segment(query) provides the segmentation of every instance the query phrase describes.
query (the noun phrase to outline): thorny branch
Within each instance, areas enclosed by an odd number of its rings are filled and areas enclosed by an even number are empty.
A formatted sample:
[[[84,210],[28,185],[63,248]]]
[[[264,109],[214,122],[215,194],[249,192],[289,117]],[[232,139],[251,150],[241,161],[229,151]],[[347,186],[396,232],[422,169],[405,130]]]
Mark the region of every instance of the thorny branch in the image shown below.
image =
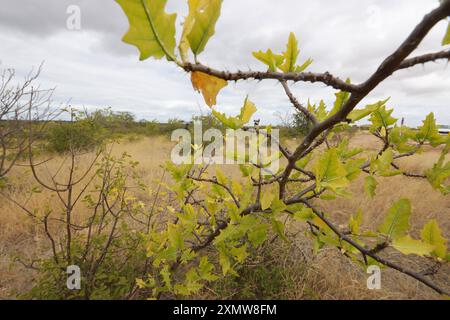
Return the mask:
[[[269,180],[271,183],[278,182],[280,191],[280,198],[287,205],[301,203],[312,209],[315,215],[321,220],[338,236],[340,240],[348,243],[359,251],[366,262],[368,256],[380,263],[407,275],[415,279],[441,294],[450,294],[425,277],[429,272],[415,272],[379,256],[379,252],[385,249],[376,250],[362,246],[349,237],[343,232],[321,212],[309,202],[320,195],[315,193],[316,183],[310,185],[292,197],[287,199],[286,186],[291,182],[296,182],[291,178],[291,174],[295,169],[307,177],[297,181],[305,183],[316,180],[314,174],[297,167],[296,162],[310,153],[325,142],[329,132],[339,123],[347,121],[347,117],[352,110],[381,83],[397,71],[413,67],[417,65],[444,59],[450,60],[450,54],[449,50],[408,58],[434,26],[440,21],[450,15],[450,0],[442,1],[440,6],[427,14],[406,39],[393,53],[382,62],[376,71],[360,84],[354,84],[348,83],[329,73],[313,73],[309,72],[293,73],[241,71],[236,72],[220,71],[198,63],[194,64],[186,63],[181,66],[187,72],[202,72],[228,81],[251,80],[263,80],[270,79],[279,81],[293,106],[305,115],[314,126],[292,154],[280,145],[283,155],[289,161],[283,172]],[[322,122],[318,121],[312,113],[301,105],[288,86],[288,81],[301,82],[322,83],[332,88],[351,93],[347,102],[332,116]],[[219,222],[213,232],[192,249],[196,252],[208,247],[220,233],[224,229],[228,227],[230,220]],[[239,211],[242,217],[256,212],[269,213],[271,210],[262,210],[259,201]],[[228,187],[219,185],[226,189],[236,203],[238,203],[238,199]],[[394,160],[413,155],[416,151],[395,156]],[[218,184],[216,180],[204,179],[200,177],[194,180]],[[261,187],[265,182],[253,180],[254,186]],[[409,177],[423,177],[422,175],[403,173]],[[366,171],[370,164],[366,163],[359,169]],[[388,141],[385,141],[384,149],[389,148]],[[172,270],[177,267],[179,263],[174,263]],[[314,195],[307,197],[312,191]]]

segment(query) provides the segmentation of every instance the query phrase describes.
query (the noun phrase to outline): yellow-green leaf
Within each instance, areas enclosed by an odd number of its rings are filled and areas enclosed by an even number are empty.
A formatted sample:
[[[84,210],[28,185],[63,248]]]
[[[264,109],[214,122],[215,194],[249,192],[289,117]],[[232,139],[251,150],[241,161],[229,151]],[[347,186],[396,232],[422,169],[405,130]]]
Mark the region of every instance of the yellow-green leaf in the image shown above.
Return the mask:
[[[267,224],[256,224],[248,234],[248,238],[254,247],[258,247],[260,245],[266,240],[267,236],[268,227]]]
[[[434,246],[434,250],[431,253],[440,258],[445,259],[447,252],[447,245],[448,240],[442,236],[442,232],[439,227],[438,222],[434,219],[432,219],[424,226],[421,232],[421,238],[424,242]]]
[[[430,253],[434,250],[434,246],[428,243],[422,242],[424,241],[418,240],[413,239],[408,235],[401,238],[393,240],[393,247],[402,253],[406,255],[413,254],[420,256],[430,255]]]
[[[212,113],[219,121],[227,127],[235,130],[240,129],[249,122],[254,113],[257,111],[255,104],[247,98],[246,99],[239,115],[235,117],[229,117],[224,114],[217,111],[213,109]]]
[[[442,45],[446,45],[450,44],[450,22],[449,22],[445,37],[444,38],[442,44]]]
[[[280,67],[284,60],[284,58],[282,55],[274,54],[271,49],[268,49],[265,53],[262,51],[252,52],[253,56],[260,61],[268,66],[269,70],[270,71],[274,72],[275,71]]]
[[[363,217],[361,208],[359,209],[356,215],[350,217],[349,226],[349,228],[352,234],[356,235],[359,234],[360,226],[362,222]]]
[[[272,219],[272,227],[274,232],[282,239],[287,242],[290,241],[286,238],[285,233],[285,225],[280,221],[276,219]]]
[[[190,46],[190,47],[195,56],[199,55],[205,48],[208,41],[215,34],[215,26],[221,12],[222,0],[200,0],[196,6],[193,2],[192,7],[191,7],[194,11],[192,15],[194,21],[191,26],[187,25],[186,27],[191,27],[187,36]]]
[[[332,191],[336,191],[336,189],[343,188],[347,186],[349,182],[347,178],[347,172],[344,165],[340,161],[336,150],[337,149],[333,148],[328,150],[319,158],[314,167],[314,171],[316,178],[317,191],[320,191],[320,187],[332,189]]]
[[[267,190],[265,191],[267,192],[262,192],[261,198],[260,203],[261,201],[261,208],[262,210],[266,210],[270,208],[273,200],[274,200],[274,196],[273,193]]]
[[[409,199],[402,199],[392,205],[388,212],[383,223],[378,227],[379,232],[385,235],[390,239],[397,239],[401,238],[406,235],[406,233],[410,227],[409,223],[409,219],[411,214],[411,205]]]
[[[438,131],[435,118],[434,113],[430,113],[423,122],[422,126],[418,128],[420,130],[419,131],[416,136],[417,141],[421,143],[424,143],[425,141],[429,141],[432,146],[435,147],[445,142],[445,138],[441,137]]]
[[[401,173],[401,171],[394,169],[392,169],[392,164],[394,160],[394,154],[392,149],[388,147],[388,149],[384,151],[381,155],[376,161],[376,165],[378,170],[377,172],[379,176],[385,177],[389,177],[397,175]]]
[[[287,207],[283,201],[283,200],[276,198],[272,201],[270,208],[271,208],[273,214],[277,214],[283,212]]]
[[[376,194],[376,190],[378,183],[376,179],[372,176],[370,175],[365,178],[365,189],[370,198],[374,198],[374,197]]]
[[[188,0],[189,14],[185,19],[183,23],[183,32],[180,40],[179,49],[182,60],[184,62],[188,61],[188,52],[190,48],[189,41],[187,37],[190,33],[193,27],[197,20],[195,19],[197,11],[202,10],[207,5],[208,1],[206,0]]]
[[[137,47],[140,52],[140,60],[144,60],[150,57],[158,59],[165,57],[169,60],[177,61],[174,52],[176,43],[175,36],[175,28],[176,14],[167,14],[165,11],[167,0],[116,0],[122,8],[128,18],[130,25],[129,29],[123,38],[123,41]]]
[[[368,116],[381,107],[386,105],[390,98],[387,99],[383,101],[380,101],[374,104],[367,105],[364,109],[360,109],[354,110],[350,113],[348,117],[352,122],[356,122]]]
[[[288,41],[285,52],[283,52],[284,60],[284,64],[279,68],[284,72],[294,72],[296,68],[297,59],[300,52],[298,48],[298,42],[294,33],[291,32],[289,36]]]
[[[194,89],[202,93],[206,104],[211,107],[217,104],[216,100],[217,96],[221,89],[227,86],[227,81],[201,72],[192,72],[191,79]]]

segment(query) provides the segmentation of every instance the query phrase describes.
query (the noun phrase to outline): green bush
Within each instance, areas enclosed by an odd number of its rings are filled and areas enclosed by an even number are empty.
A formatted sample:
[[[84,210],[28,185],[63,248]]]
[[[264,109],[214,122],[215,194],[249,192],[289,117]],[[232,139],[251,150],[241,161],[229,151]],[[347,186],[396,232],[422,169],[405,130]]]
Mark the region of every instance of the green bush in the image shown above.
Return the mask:
[[[72,150],[82,151],[83,150],[90,150],[102,144],[105,140],[107,136],[105,130],[93,122],[87,119],[71,122],[62,122],[53,124],[47,131],[45,137],[46,143],[46,149],[51,152],[62,153]]]

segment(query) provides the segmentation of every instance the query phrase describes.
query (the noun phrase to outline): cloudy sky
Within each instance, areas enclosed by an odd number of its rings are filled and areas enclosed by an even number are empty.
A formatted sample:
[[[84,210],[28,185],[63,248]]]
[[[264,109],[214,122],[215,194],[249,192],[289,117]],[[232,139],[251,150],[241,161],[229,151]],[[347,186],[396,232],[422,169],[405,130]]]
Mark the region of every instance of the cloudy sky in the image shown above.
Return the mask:
[[[164,60],[158,61],[150,59],[139,63],[137,49],[120,41],[128,26],[128,21],[115,0],[0,0],[0,68],[15,68],[20,78],[44,60],[44,68],[40,80],[43,86],[56,87],[55,103],[70,102],[71,106],[94,108],[109,106],[115,110],[132,112],[140,119],[156,119],[163,121],[174,117],[188,119],[194,114],[206,113],[207,109],[200,95],[193,91],[187,74]],[[309,70],[316,72],[328,71],[342,78],[350,77],[353,82],[362,82],[374,71],[384,58],[394,51],[426,13],[438,5],[438,0],[278,0],[225,0],[214,38],[208,44],[205,53],[200,56],[201,62],[220,69],[266,69],[250,55],[252,51],[270,48],[282,52],[290,31],[294,31],[300,41],[301,59],[313,58],[314,62]],[[374,91],[364,102],[368,103],[391,96],[390,104],[398,117],[405,117],[408,124],[416,125],[431,111],[435,112],[438,122],[450,124],[450,69],[445,61],[398,72]],[[279,84],[272,81],[260,83],[254,81],[229,85],[219,96],[217,108],[230,114],[238,112],[247,93],[259,108],[257,116],[267,122],[277,122],[277,113],[286,114],[291,108]],[[292,89],[301,101],[325,99],[329,106],[333,103],[334,91],[319,84],[295,84]],[[446,28],[445,22],[441,22],[424,40],[416,54],[442,50],[440,44]],[[67,29],[68,8],[71,4],[81,8],[81,30]],[[178,27],[187,10],[186,0],[168,0],[168,12],[178,12]]]

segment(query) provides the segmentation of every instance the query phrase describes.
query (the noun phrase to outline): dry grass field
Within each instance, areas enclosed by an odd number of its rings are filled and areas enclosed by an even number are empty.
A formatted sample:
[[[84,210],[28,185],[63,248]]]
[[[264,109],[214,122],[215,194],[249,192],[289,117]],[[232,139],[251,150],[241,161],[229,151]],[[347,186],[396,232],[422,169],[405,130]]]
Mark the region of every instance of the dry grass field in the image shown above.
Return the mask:
[[[311,245],[306,235],[305,226],[292,222],[287,229],[292,241],[290,246],[278,240],[268,244],[261,259],[264,263],[260,265],[257,257],[245,264],[246,284],[240,284],[239,288],[259,290],[252,281],[259,281],[251,276],[253,268],[266,268],[272,271],[279,267],[285,270],[280,276],[269,298],[302,299],[435,299],[440,297],[431,290],[411,279],[392,270],[382,270],[382,289],[377,291],[369,291],[366,286],[367,275],[334,249],[324,249],[314,257],[311,252]],[[413,209],[411,222],[415,236],[427,219],[436,218],[440,223],[446,237],[450,238],[450,199],[433,190],[427,182],[419,179],[399,176],[387,179],[380,179],[376,197],[371,201],[364,192],[363,178],[352,184],[353,199],[341,199],[320,203],[321,208],[340,224],[346,224],[350,215],[360,208],[364,211],[364,227],[373,227],[380,223],[385,213],[392,203],[402,197],[411,198]],[[32,257],[37,253],[49,251],[49,244],[42,231],[35,226],[24,212],[10,201],[0,197],[0,299],[11,299],[31,288],[35,274],[34,270],[14,261],[14,256]],[[167,138],[156,137],[121,143],[114,146],[114,153],[119,154],[125,151],[140,163],[138,170],[141,179],[152,188],[155,184],[155,180],[160,179],[163,171],[160,166],[169,159],[172,144]],[[34,183],[32,176],[27,168],[18,166],[10,177],[17,186],[10,196],[20,203],[27,202],[30,207],[45,204],[54,205],[47,192],[38,193],[29,198],[26,192]],[[428,151],[411,158],[403,159],[400,163],[411,172],[419,172],[431,166],[439,156],[439,151]],[[239,289],[227,287],[223,284],[215,284],[201,292],[200,298],[244,298],[250,297]],[[363,134],[357,134],[351,142],[356,146],[363,146],[367,148],[377,148],[377,141]],[[441,270],[434,278],[446,287],[450,289],[450,270],[446,268]],[[52,171],[61,159],[55,158],[46,165]],[[414,258],[408,259],[407,264],[413,268],[418,268]],[[387,252],[392,257],[400,256],[393,252]],[[234,175],[234,169],[230,169],[229,173]],[[86,160],[93,155],[86,155]],[[84,162],[80,161],[81,168]]]

